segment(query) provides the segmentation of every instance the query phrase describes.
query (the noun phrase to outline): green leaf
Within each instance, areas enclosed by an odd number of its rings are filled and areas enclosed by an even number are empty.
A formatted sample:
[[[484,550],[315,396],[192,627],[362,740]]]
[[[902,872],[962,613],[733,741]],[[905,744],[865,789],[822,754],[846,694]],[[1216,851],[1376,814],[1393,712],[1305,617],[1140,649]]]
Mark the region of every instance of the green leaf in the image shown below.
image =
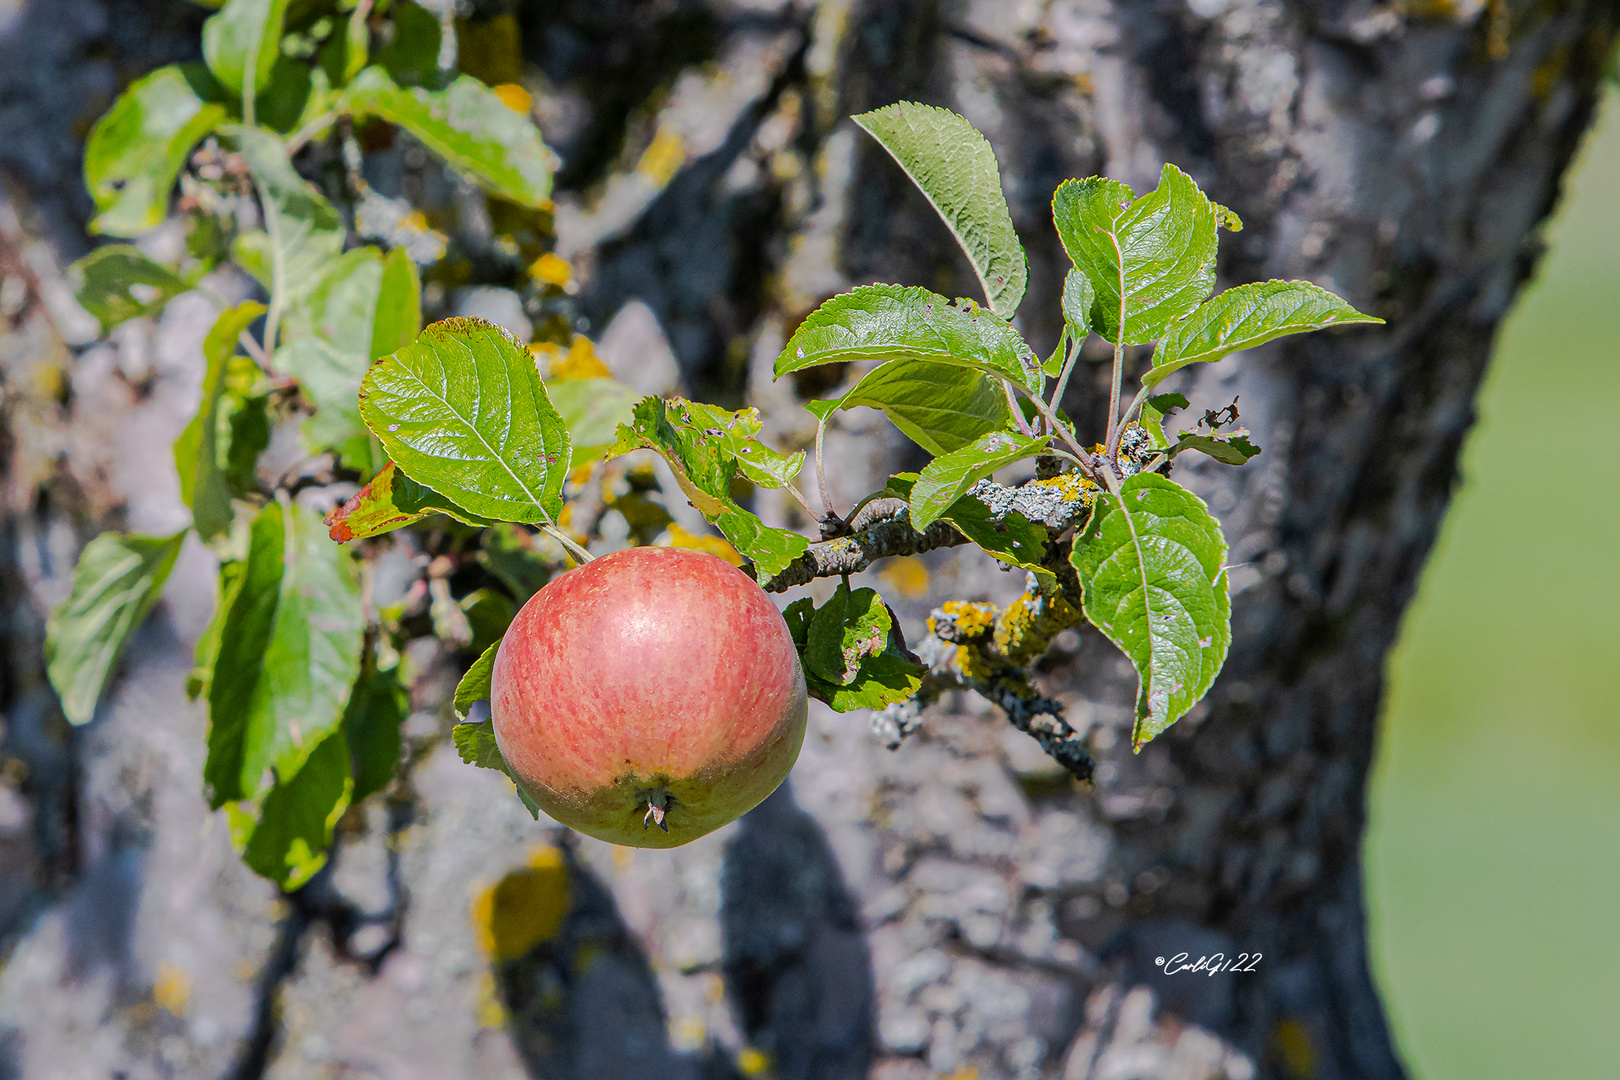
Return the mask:
[[[433,513],[442,513],[470,526],[481,527],[493,524],[490,520],[470,514],[445,497],[400,472],[394,462],[388,462],[369,483],[325,519],[330,539],[339,543],[379,535],[415,522]]]
[[[233,258],[271,293],[289,305],[313,292],[342,251],[346,234],[341,216],[329,201],[294,170],[282,139],[260,128],[235,128],[240,149],[253,174],[264,215],[265,230],[241,234],[233,245]]]
[[[1085,339],[1089,331],[1091,313],[1096,301],[1096,291],[1089,277],[1077,269],[1070,269],[1066,274],[1062,298],[1062,312],[1072,340],[1079,342]]]
[[[1048,440],[1028,437],[1013,432],[992,432],[953,452],[936,458],[922,470],[912,491],[910,507],[912,526],[920,532],[937,519],[970,488],[999,469],[1037,454],[1046,446]]]
[[[496,520],[551,523],[561,510],[561,491],[572,457],[567,429],[549,399],[531,354],[504,329],[481,320],[456,318],[430,325],[415,343],[377,362],[365,374],[360,392],[360,415],[402,472],[441,493],[472,514]]]
[[[79,304],[99,321],[103,335],[120,322],[161,311],[171,299],[190,290],[193,286],[168,267],[148,257],[131,245],[110,245],[98,249],[73,264],[70,275]]]
[[[342,727],[348,748],[354,785],[352,801],[357,803],[387,785],[393,777],[400,760],[402,746],[401,725],[410,710],[409,692],[400,681],[398,667],[378,670],[373,656],[367,656],[345,709]]]
[[[214,807],[257,795],[267,768],[273,767],[283,783],[297,773],[317,742],[341,723],[349,693],[359,671],[362,622],[357,574],[347,554],[327,541],[317,516],[301,507],[270,503],[254,517],[243,579],[222,628],[209,694],[210,726],[205,774]]]
[[[268,81],[259,86],[255,106],[255,123],[283,134],[289,134],[299,129],[302,124],[325,112],[331,103],[330,83],[324,71],[314,71],[301,60],[284,55],[277,57]]]
[[[218,430],[219,405],[225,392],[228,361],[236,354],[241,334],[266,311],[262,305],[248,302],[227,310],[220,315],[205,340],[203,349],[206,366],[203,384],[203,398],[197,413],[174,444],[174,455],[179,476],[182,497],[192,512],[194,525],[200,537],[206,541],[228,529],[232,521],[231,492],[225,471],[228,461],[221,463]]]
[[[1188,450],[1199,451],[1223,463],[1231,465],[1243,465],[1251,458],[1261,453],[1261,449],[1250,442],[1247,431],[1221,433],[1207,436],[1193,433],[1182,433],[1175,444],[1169,448],[1169,456],[1173,457]]]
[[[1210,295],[1215,283],[1216,217],[1213,206],[1187,174],[1166,163],[1157,190],[1134,200],[1127,185],[1098,177],[1063,182],[1053,197],[1054,220],[1067,254],[1096,290],[1090,328],[1110,341],[1130,345],[1153,341]]]
[[[45,655],[49,677],[61,700],[64,715],[75,726],[91,720],[100,696],[120,655],[162,590],[184,540],[184,531],[165,538],[107,532],[90,541],[75,566],[69,597],[53,611],[46,625]]]
[[[619,427],[619,440],[609,453],[617,455],[645,448],[654,450],[666,460],[680,487],[695,508],[718,526],[729,542],[767,576],[777,573],[808,549],[808,540],[796,533],[767,526],[757,516],[738,505],[731,496],[731,482],[740,470],[740,462],[724,438],[712,435],[714,415],[680,398],[669,402],[648,396],[634,406],[632,423]]]
[[[840,713],[862,708],[879,709],[914,697],[927,669],[903,647],[891,613],[870,588],[851,592],[842,584],[827,605],[817,611],[808,597],[793,601],[783,613],[791,635],[804,660],[808,692]],[[850,660],[859,666],[844,682],[834,681],[846,676],[846,647]],[[835,676],[827,679],[812,670],[812,665]]]
[[[938,455],[957,450],[985,434],[1010,427],[1011,417],[1002,387],[976,369],[927,361],[894,361],[879,365],[860,379],[846,394],[830,403],[811,402],[806,406],[830,404],[832,410],[863,406],[881,410],[899,430],[931,454]]]
[[[85,149],[83,177],[99,212],[90,225],[91,232],[126,237],[138,236],[159,226],[167,215],[170,192],[193,146],[227,119],[226,106],[214,99],[219,90],[200,64],[166,66],[132,84],[91,130]]]
[[[253,100],[269,83],[272,69],[280,53],[288,0],[229,0],[221,10],[204,22],[202,46],[204,57],[214,77],[234,95],[245,100]]]
[[[1032,392],[1039,392],[1043,377],[1039,362],[1025,342],[1007,322],[967,300],[957,305],[923,288],[868,284],[830,299],[804,320],[774,364],[775,377],[818,365],[866,360],[922,360],[966,366],[1008,379]]]
[[[689,423],[702,431],[704,435],[717,441],[723,453],[732,456],[741,474],[755,485],[774,489],[789,486],[801,471],[806,455],[802,450],[785,456],[757,441],[755,437],[763,425],[758,410],[753,408],[733,412],[706,403],[676,399],[671,404],[671,409],[678,412],[684,409]]]
[[[1145,385],[1152,386],[1191,363],[1216,361],[1236,351],[1255,347],[1280,337],[1336,325],[1381,324],[1384,320],[1361,313],[1336,295],[1309,282],[1276,280],[1232,287],[1208,301],[1168,332],[1155,348],[1153,368],[1142,378]]]
[[[240,591],[245,574],[245,561],[236,559],[225,559],[220,562],[218,597],[210,622],[194,646],[193,668],[187,683],[187,700],[194,701],[208,693],[210,687],[225,622],[236,597]]]
[[[1139,425],[1149,434],[1151,446],[1157,449],[1166,449],[1169,443],[1162,426],[1163,419],[1174,409],[1184,409],[1188,407],[1188,400],[1179,393],[1150,396],[1143,404],[1139,416]]]
[[[1208,690],[1222,666],[1230,641],[1230,599],[1224,563],[1227,547],[1219,525],[1202,501],[1184,488],[1157,474],[1136,474],[1122,483],[1120,492],[1100,494],[1086,529],[1073,546],[1071,560],[1082,583],[1084,615],[1129,656],[1140,677],[1133,745],[1137,750],[1185,714]]]
[[[526,206],[541,208],[549,198],[556,159],[529,118],[511,109],[485,85],[470,76],[460,76],[443,90],[400,87],[381,66],[368,67],[342,92],[341,107],[356,116],[375,116],[402,126],[456,170],[463,172],[495,195]]]
[[[464,719],[474,704],[481,700],[488,700],[491,696],[491,680],[495,658],[500,644],[498,640],[486,647],[458,682],[454,695],[453,704],[457,719]]]
[[[1010,320],[1024,294],[1027,281],[1026,258],[1009,213],[994,152],[986,139],[965,119],[945,109],[908,102],[901,102],[852,118],[885,148],[924,194],[943,219],[972,263],[993,312]]]
[[[458,723],[453,728],[452,735],[454,744],[463,761],[476,766],[501,771],[509,780],[513,778],[500,753],[494,734],[492,721],[486,720],[479,723]],[[539,813],[538,807],[514,781],[518,797],[534,819],[538,820]]]
[[[533,544],[533,534],[521,527],[507,523],[497,523],[481,531],[479,562],[506,587],[520,604],[540,590],[553,576],[555,565]]]
[[[353,789],[348,748],[341,730],[324,736],[312,749],[304,766],[292,776],[278,779],[265,797],[241,851],[244,864],[289,892],[306,883],[327,861],[336,823],[350,804]],[[248,807],[232,807],[233,831],[240,835],[247,828]]]
[[[632,423],[634,404],[641,396],[629,386],[607,377],[546,382],[546,391],[568,430],[572,447],[571,468],[577,468],[605,454],[616,442],[618,425]]]
[[[227,487],[234,496],[244,498],[258,490],[257,465],[259,456],[268,446],[271,435],[269,411],[269,395],[244,396],[227,392],[219,416],[219,435],[224,451],[222,469]]]
[[[441,49],[442,27],[437,17],[416,3],[405,0],[395,0],[389,12],[392,33],[391,38],[376,57],[376,61],[402,86],[422,84],[433,81],[439,76],[438,59]]]

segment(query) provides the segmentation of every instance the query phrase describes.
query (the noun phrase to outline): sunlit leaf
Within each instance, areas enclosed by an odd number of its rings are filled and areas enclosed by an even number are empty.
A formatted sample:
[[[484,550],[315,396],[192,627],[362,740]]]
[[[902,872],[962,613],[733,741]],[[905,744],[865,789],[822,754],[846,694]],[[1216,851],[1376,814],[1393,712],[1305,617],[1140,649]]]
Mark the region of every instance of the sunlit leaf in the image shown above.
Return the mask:
[[[972,367],[1037,392],[1043,379],[1039,361],[1016,331],[1003,319],[969,301],[956,305],[926,289],[893,285],[866,285],[831,298],[804,320],[774,364],[776,377],[816,365],[867,360],[921,360]]]
[[[911,518],[914,529],[922,530],[938,518],[970,488],[999,469],[1036,455],[1047,445],[1047,440],[1027,437],[1013,432],[992,432],[957,450],[936,458],[922,469],[911,495]]]
[[[1186,713],[1208,690],[1222,666],[1230,641],[1230,603],[1225,561],[1227,546],[1218,522],[1195,495],[1160,475],[1139,473],[1125,480],[1119,492],[1099,495],[1086,530],[1073,544],[1071,559],[1082,584],[1084,615],[1129,656],[1140,677],[1133,745],[1139,749]]]
[[[458,723],[452,728],[452,741],[459,755],[465,763],[502,772],[511,780],[511,774],[500,752],[495,738],[492,721],[485,720],[477,723],[468,722]],[[520,785],[515,785],[518,797],[534,819],[538,820],[539,814],[538,806],[531,800]]]
[[[967,120],[947,110],[911,102],[901,102],[852,118],[885,148],[935,207],[969,258],[985,292],[990,309],[1003,318],[1011,318],[1024,295],[1027,279],[1026,256],[1012,223],[993,150],[987,141]]]
[[[251,827],[241,851],[244,863],[288,892],[302,886],[325,865],[337,821],[350,804],[353,789],[348,748],[341,730],[324,735],[312,749],[304,766],[288,778],[278,778],[259,806],[255,821],[248,807],[232,807],[233,830],[239,837]]]
[[[571,451],[567,430],[548,397],[531,354],[504,329],[482,320],[455,318],[429,326],[414,344],[378,361],[365,374],[360,393],[361,417],[400,469],[474,515],[497,520],[550,524],[561,510],[561,490],[570,465]]]
[[[322,280],[342,251],[346,234],[341,216],[329,201],[294,170],[282,139],[261,128],[235,128],[233,132],[252,173],[264,215],[264,230],[240,234],[233,245],[233,258],[270,292],[288,304],[309,294]]]
[[[546,382],[547,393],[569,432],[572,449],[571,468],[577,468],[604,455],[616,442],[618,425],[632,423],[634,405],[641,395],[625,384],[609,378],[570,379]]]
[[[885,362],[866,374],[850,390],[830,404],[833,410],[863,406],[881,410],[897,428],[929,453],[937,455],[957,450],[983,435],[1010,427],[1011,415],[1004,393],[995,381],[974,368],[915,360]]]
[[[184,531],[165,538],[106,532],[88,543],[75,566],[69,596],[47,619],[45,650],[48,675],[61,700],[64,714],[75,725],[88,722],[119,657],[162,590],[184,540]]]
[[[463,719],[477,702],[491,698],[491,680],[495,658],[501,642],[497,641],[485,648],[459,681],[454,694],[453,705],[458,719]]]
[[[262,305],[248,302],[227,310],[220,315],[205,340],[203,349],[206,366],[203,384],[203,398],[197,413],[174,444],[174,455],[180,481],[181,496],[192,512],[194,526],[202,539],[208,540],[228,529],[232,521],[231,492],[225,471],[228,462],[220,461],[218,423],[220,402],[225,390],[227,364],[237,351],[241,334],[266,311]]]
[[[272,68],[279,56],[288,0],[229,0],[219,12],[203,23],[202,50],[209,69],[220,83],[239,98],[252,99],[269,84]]]
[[[808,692],[840,713],[862,708],[879,709],[914,697],[927,670],[904,648],[891,613],[870,588],[851,592],[842,584],[828,603],[818,610],[808,596],[795,601],[784,610],[784,617],[796,646],[804,660]],[[848,664],[859,665],[851,672]]]

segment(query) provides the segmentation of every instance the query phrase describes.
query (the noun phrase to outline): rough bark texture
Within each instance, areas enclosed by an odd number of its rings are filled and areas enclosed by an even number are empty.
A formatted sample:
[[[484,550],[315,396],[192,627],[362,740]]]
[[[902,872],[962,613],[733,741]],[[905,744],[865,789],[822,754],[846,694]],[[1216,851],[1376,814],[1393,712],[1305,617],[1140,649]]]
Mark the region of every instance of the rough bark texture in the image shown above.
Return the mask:
[[[184,522],[167,448],[194,409],[210,306],[196,295],[99,345],[67,294],[61,268],[86,245],[74,140],[125,80],[196,48],[197,11],[129,0],[11,0],[0,5],[0,269],[5,659],[0,702],[0,1077],[322,1076],[624,1078],[777,1074],[785,1080],[929,1077],[1402,1077],[1367,966],[1359,847],[1385,655],[1443,512],[1495,329],[1536,257],[1536,231],[1590,115],[1618,7],[1593,0],[1377,4],[1355,0],[735,0],[731,3],[584,1],[474,4],[471,27],[515,14],[548,137],[565,158],[557,245],[582,271],[580,306],[625,379],[760,406],[782,444],[810,435],[796,398],[830,388],[817,374],[771,384],[770,361],[799,317],[849,283],[888,279],[970,294],[968,268],[900,173],[841,117],[904,97],[955,107],[990,136],[1032,265],[1022,325],[1039,351],[1054,343],[1063,257],[1049,222],[1049,195],[1062,178],[1104,172],[1144,188],[1173,160],[1247,222],[1225,245],[1224,281],[1310,277],[1389,320],[1386,327],[1281,343],[1190,377],[1184,391],[1202,408],[1240,402],[1265,454],[1246,468],[1181,471],[1223,517],[1233,548],[1236,641],[1210,702],[1138,756],[1128,753],[1130,674],[1090,631],[1053,652],[1042,679],[1099,759],[1095,786],[1080,790],[992,709],[962,699],[892,753],[860,717],[819,710],[793,783],[735,827],[675,852],[624,852],[537,829],[496,776],[463,766],[443,745],[448,670],[429,666],[408,731],[408,777],[383,804],[346,818],[334,867],[287,900],[241,868],[199,795],[204,716],[183,697],[191,645],[212,605],[210,555],[190,547],[93,725],[69,730],[42,675],[41,628],[82,540],[111,524],[156,531]],[[877,570],[913,636],[940,599],[1008,599],[1020,586],[959,547],[925,555],[929,587]],[[846,507],[914,459],[884,423],[848,413],[829,437],[829,481]],[[1250,975],[1164,975],[1158,957],[1259,953]],[[1084,424],[1101,421],[1106,373],[1076,379],[1067,403]]]

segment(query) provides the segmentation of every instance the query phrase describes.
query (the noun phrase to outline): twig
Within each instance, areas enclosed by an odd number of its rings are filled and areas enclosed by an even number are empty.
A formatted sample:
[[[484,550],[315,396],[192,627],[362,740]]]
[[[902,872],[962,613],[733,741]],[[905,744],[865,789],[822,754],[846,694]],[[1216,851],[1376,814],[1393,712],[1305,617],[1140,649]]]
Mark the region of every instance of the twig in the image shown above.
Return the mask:
[[[1000,382],[1013,417],[1019,429],[1027,438],[1036,438],[1035,434],[1024,416],[1015,396],[1011,382],[1003,377]]]
[[[1108,443],[1105,448],[1105,457],[1111,462],[1116,461],[1121,437],[1124,430],[1137,410],[1146,400],[1150,387],[1144,383],[1129,405],[1110,435]]]

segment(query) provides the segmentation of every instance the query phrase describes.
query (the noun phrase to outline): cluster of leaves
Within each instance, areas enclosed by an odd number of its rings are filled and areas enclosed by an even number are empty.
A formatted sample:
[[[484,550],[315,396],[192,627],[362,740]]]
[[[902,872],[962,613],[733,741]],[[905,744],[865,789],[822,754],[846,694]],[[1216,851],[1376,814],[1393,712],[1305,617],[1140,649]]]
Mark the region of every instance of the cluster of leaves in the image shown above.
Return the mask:
[[[537,536],[586,560],[585,536],[568,528],[570,478],[600,459],[650,451],[763,584],[816,556],[806,536],[766,523],[747,506],[749,487],[784,489],[811,511],[795,483],[807,456],[764,446],[759,415],[676,398],[641,398],[597,371],[573,379],[543,378],[532,351],[501,327],[453,318],[422,329],[419,269],[404,249],[352,248],[343,213],[294,168],[293,153],[343,120],[396,124],[502,201],[537,207],[549,194],[551,157],[532,125],[481,82],[437,71],[438,24],[406,0],[228,0],[205,26],[205,66],[168,67],[132,85],[92,134],[85,163],[102,233],[134,237],[164,220],[176,178],[198,141],[210,135],[230,150],[260,215],[225,247],[268,297],[225,310],[207,338],[203,403],[174,450],[195,533],[221,556],[219,611],[198,647],[193,692],[209,703],[207,789],[251,867],[291,889],[321,866],[338,816],[393,776],[409,702],[399,656],[413,633],[433,633],[481,654],[456,689],[455,710],[464,720],[485,697],[495,649],[514,606],[545,581],[532,556]],[[1186,399],[1148,392],[1173,372],[1303,329],[1371,320],[1326,291],[1302,281],[1242,286],[1213,297],[1217,228],[1239,223],[1172,165],[1145,196],[1106,178],[1065,182],[1054,196],[1054,223],[1074,264],[1063,293],[1065,332],[1056,353],[1043,363],[1009,323],[1025,292],[1026,268],[989,145],[966,121],[946,111],[904,102],[857,118],[929,197],[975,267],[989,307],[899,285],[867,285],[827,301],[798,327],[774,365],[778,378],[815,365],[861,363],[867,372],[840,397],[808,403],[822,430],[837,411],[875,407],[933,457],[919,473],[894,476],[873,497],[900,503],[912,530],[949,528],[1049,589],[1059,588],[1049,556],[1067,545],[1086,617],[1121,647],[1139,670],[1138,747],[1184,714],[1214,681],[1230,641],[1224,538],[1204,503],[1163,475],[1175,454],[1196,450],[1236,464],[1259,451],[1212,414],[1208,432],[1166,437],[1160,420]],[[49,623],[49,671],[73,723],[88,721],[120,651],[160,591],[187,533],[162,538],[107,533],[85,548],[68,598]],[[838,710],[892,706],[916,696],[925,673],[879,594],[844,582],[821,607],[798,598],[784,612],[814,694]],[[443,573],[429,569],[430,628],[414,630],[363,601],[364,545],[340,546],[420,522],[442,514],[479,538],[480,561],[500,586],[453,600]],[[215,267],[207,261],[183,271],[116,244],[83,262],[81,301],[107,324],[155,311]],[[995,471],[1037,457],[1062,461],[1091,506],[1069,537],[1015,514],[995,514],[971,492]],[[1114,397],[1100,443],[1087,449],[1057,409],[1083,340],[1094,332],[1114,346]],[[306,448],[364,486],[323,521],[303,497],[309,475],[268,477],[258,465],[274,428],[295,422]],[[486,719],[458,724],[454,743],[473,764],[503,767]],[[1135,401],[1119,408],[1126,347],[1158,342]],[[861,543],[823,495],[823,545]],[[1151,441],[1151,462],[1120,453],[1128,429]]]

